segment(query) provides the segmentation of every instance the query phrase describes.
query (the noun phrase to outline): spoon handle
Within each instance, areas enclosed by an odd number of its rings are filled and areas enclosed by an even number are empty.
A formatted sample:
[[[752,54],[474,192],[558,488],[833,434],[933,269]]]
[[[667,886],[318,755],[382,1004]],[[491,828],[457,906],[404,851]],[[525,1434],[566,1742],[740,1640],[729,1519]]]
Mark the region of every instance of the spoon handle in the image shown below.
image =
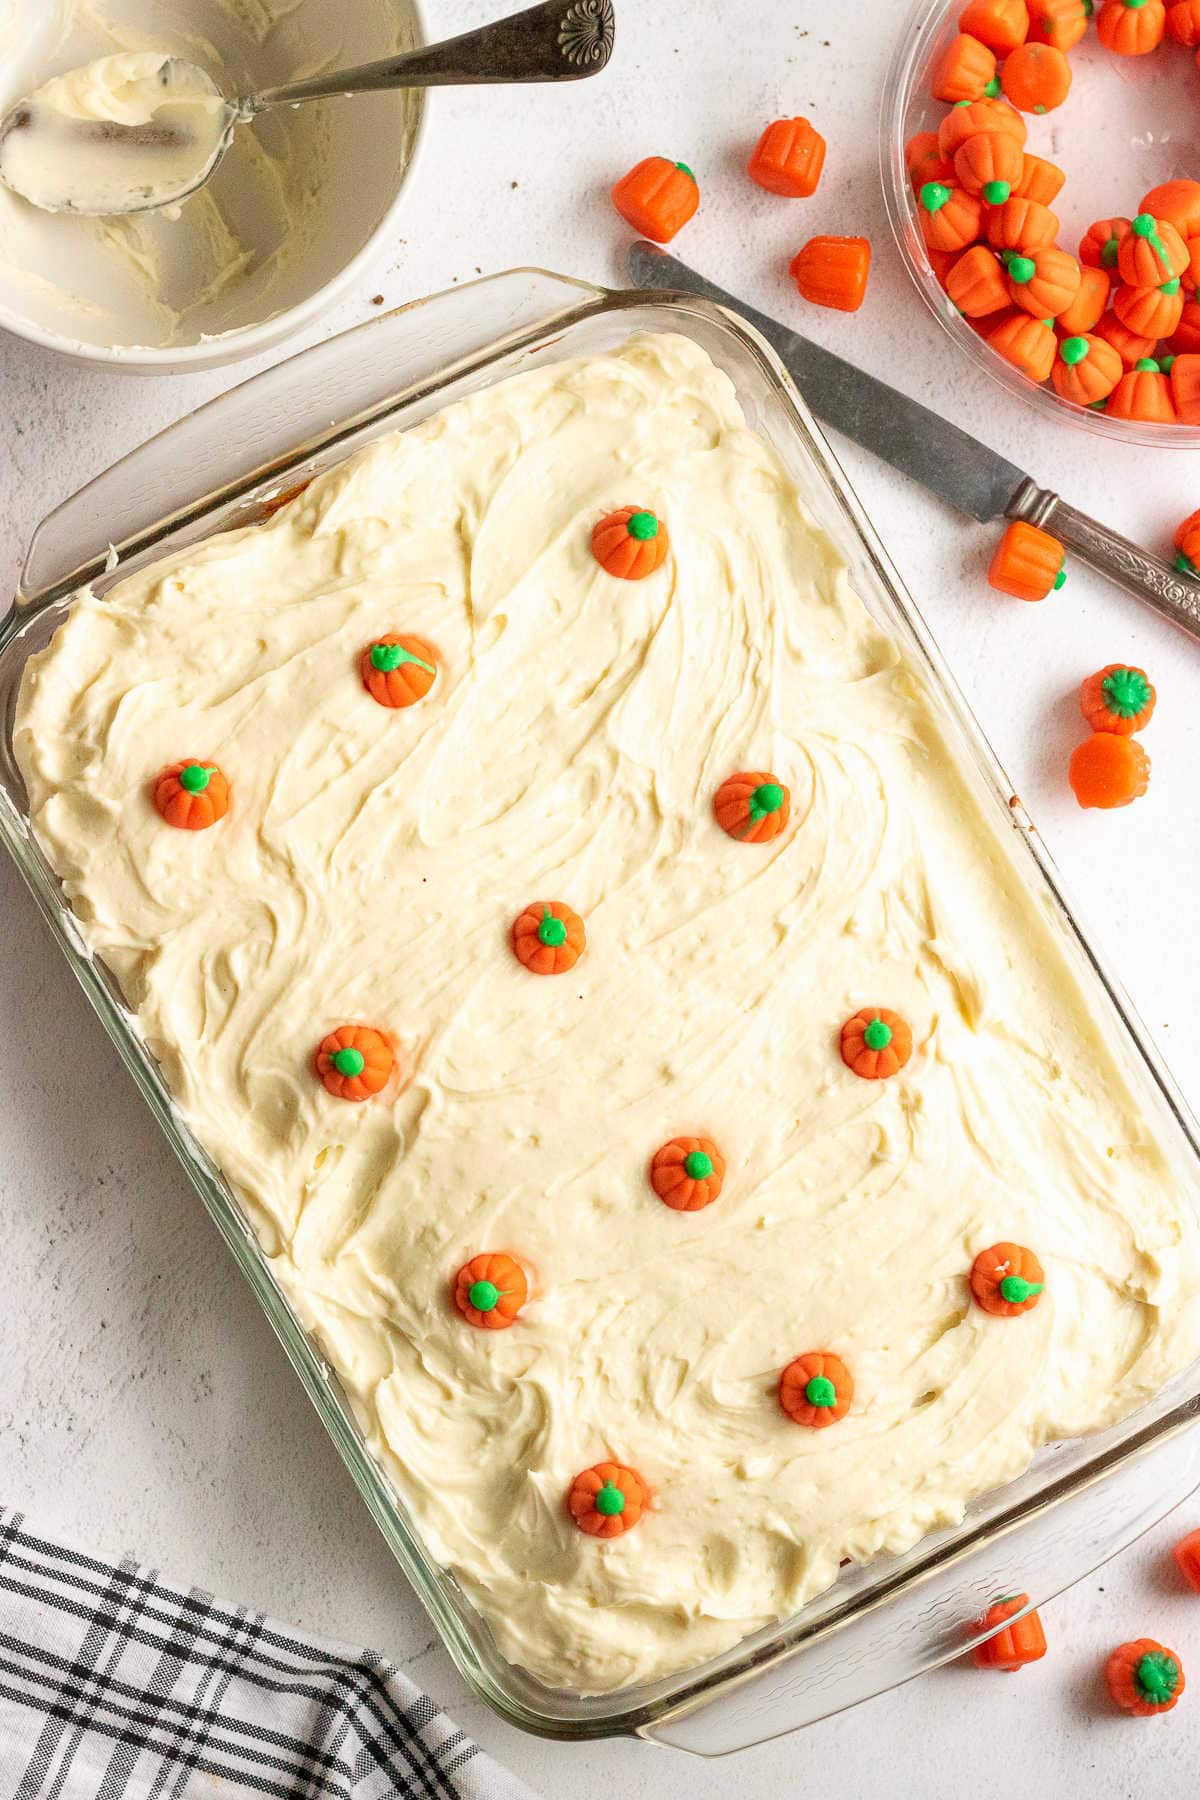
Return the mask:
[[[265,90],[236,103],[244,118],[269,108],[321,98],[404,87],[575,80],[601,72],[611,58],[615,32],[613,0],[549,0],[463,35],[392,58]]]

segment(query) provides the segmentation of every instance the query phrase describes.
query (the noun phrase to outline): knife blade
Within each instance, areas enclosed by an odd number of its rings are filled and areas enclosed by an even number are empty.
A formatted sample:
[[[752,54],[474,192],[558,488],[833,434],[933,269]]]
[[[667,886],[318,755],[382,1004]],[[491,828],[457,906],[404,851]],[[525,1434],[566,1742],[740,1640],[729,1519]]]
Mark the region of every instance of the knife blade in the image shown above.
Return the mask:
[[[629,252],[628,271],[636,288],[699,295],[750,323],[778,354],[810,408],[821,420],[917,482],[955,509],[981,522],[1021,519],[1049,531],[1085,562],[1192,635],[1200,639],[1200,585],[1182,576],[1171,566],[1067,504],[1053,491],[1042,488],[1015,464],[915,400],[738,299],[653,244],[638,241]]]

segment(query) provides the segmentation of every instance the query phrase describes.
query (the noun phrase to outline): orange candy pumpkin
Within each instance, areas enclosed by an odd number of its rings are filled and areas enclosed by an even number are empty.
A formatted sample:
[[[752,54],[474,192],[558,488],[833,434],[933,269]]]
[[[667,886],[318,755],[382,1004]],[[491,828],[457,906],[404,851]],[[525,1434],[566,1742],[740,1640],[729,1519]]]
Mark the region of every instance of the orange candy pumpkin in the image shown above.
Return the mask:
[[[524,967],[539,975],[556,975],[572,970],[586,949],[586,931],[582,918],[564,903],[538,901],[527,906],[514,922],[511,931],[511,941],[514,954]]]
[[[1079,258],[1084,265],[1113,270],[1117,267],[1121,243],[1130,230],[1131,220],[1117,216],[1094,222],[1088,229],[1080,243]]]
[[[638,163],[614,185],[610,195],[615,208],[631,227],[641,235],[659,243],[669,242],[695,214],[699,204],[699,188],[689,165],[653,155]]]
[[[1200,302],[1195,299],[1187,299],[1184,304],[1179,323],[1169,339],[1169,351],[1176,355],[1195,354],[1200,353]]]
[[[669,554],[670,540],[665,521],[650,508],[630,505],[610,513],[598,522],[591,533],[592,554],[609,575],[625,580],[641,580],[655,573],[662,565]]]
[[[1173,360],[1169,376],[1172,398],[1178,420],[1187,424],[1200,424],[1200,353],[1176,354]]]
[[[459,1269],[451,1285],[454,1305],[470,1325],[478,1329],[493,1331],[506,1329],[513,1324],[528,1298],[528,1280],[520,1263],[507,1252],[478,1253]]]
[[[1061,340],[1052,374],[1053,385],[1060,397],[1081,406],[1090,406],[1108,397],[1123,375],[1123,365],[1117,352],[1101,338],[1081,333]],[[1107,281],[1102,270],[1087,271]]]
[[[1013,190],[1013,197],[1030,199],[1048,207],[1053,203],[1065,184],[1065,172],[1053,162],[1025,151],[1021,179]]]
[[[890,1078],[906,1065],[912,1054],[912,1034],[907,1022],[898,1014],[886,1008],[867,1007],[862,1009],[845,1022],[841,1030],[840,1050],[843,1061],[850,1070],[863,1079],[878,1080]]]
[[[1139,212],[1170,222],[1184,242],[1200,237],[1200,182],[1184,178],[1175,178],[1160,184],[1149,191],[1140,201]],[[1197,20],[1200,21],[1200,0],[1194,0]]]
[[[1051,375],[1057,348],[1057,340],[1051,325],[1045,320],[1035,318],[1018,308],[987,331],[986,338],[989,345],[1030,379],[1040,383]]]
[[[979,197],[989,206],[1001,206],[1008,200],[1014,188],[1021,181],[1024,165],[1024,152],[1012,137],[1004,133],[986,132],[964,140],[955,153],[954,168],[957,179],[964,190]]]
[[[391,1042],[382,1032],[366,1025],[350,1024],[339,1027],[322,1039],[314,1055],[315,1072],[329,1093],[336,1098],[361,1103],[379,1093],[388,1081],[394,1067],[395,1057]]]
[[[1118,319],[1114,313],[1110,312],[1102,316],[1094,328],[1095,333],[1116,350],[1127,370],[1134,368],[1139,361],[1152,356],[1158,341],[1133,332]]]
[[[1200,508],[1190,514],[1181,522],[1174,535],[1174,544],[1182,560],[1179,566],[1182,572],[1193,574],[1200,568]]]
[[[939,150],[937,134],[929,131],[923,131],[914,135],[905,145],[905,162],[907,171],[914,188],[918,189],[928,181],[945,181],[953,177],[953,162]]]
[[[1085,334],[1091,332],[1106,310],[1111,292],[1111,276],[1102,268],[1081,266],[1079,288],[1075,298],[1056,320],[1058,330],[1069,335]]]
[[[1030,18],[1030,38],[1052,46],[1065,55],[1083,38],[1086,33],[1091,6],[1083,0],[1035,0]]]
[[[1172,1556],[1180,1572],[1193,1590],[1200,1594],[1200,1530],[1195,1530],[1185,1536],[1172,1547]]]
[[[790,791],[772,773],[765,771],[743,771],[728,777],[714,795],[714,814],[721,829],[740,842],[753,844],[769,842],[780,835],[786,827],[790,816]]]
[[[1073,752],[1068,769],[1068,779],[1079,805],[1084,808],[1110,810],[1128,805],[1147,792],[1150,773],[1150,759],[1134,737],[1107,732],[1095,732]]]
[[[994,252],[986,245],[976,245],[967,250],[954,262],[947,275],[945,283],[946,292],[958,311],[965,317],[976,318],[993,314],[1008,306],[1008,294],[1002,268]]]
[[[1189,252],[1178,230],[1165,218],[1156,218],[1148,212],[1141,212],[1133,219],[1118,248],[1118,272],[1121,280],[1131,286],[1152,287],[1161,285],[1182,274],[1189,267]]]
[[[790,261],[789,271],[800,295],[810,303],[845,312],[856,312],[861,306],[866,292],[871,260],[871,246],[868,239],[861,237],[818,236],[810,240]]]
[[[826,156],[826,142],[806,118],[797,118],[775,120],[762,134],[748,164],[748,174],[755,183],[769,192],[786,197],[809,197],[816,191]],[[932,146],[936,147],[936,139],[929,133]]]
[[[616,1538],[635,1527],[651,1503],[651,1490],[636,1470],[606,1460],[575,1476],[566,1496],[567,1508],[577,1527],[588,1535],[608,1539]]]
[[[1174,4],[1168,4],[1166,12],[1166,31],[1176,43],[1192,48],[1200,46],[1200,0],[1175,0]]]
[[[849,1411],[854,1396],[854,1383],[849,1371],[841,1358],[829,1351],[806,1352],[792,1360],[781,1373],[778,1386],[778,1397],[781,1408],[796,1423],[809,1428],[822,1429],[840,1421]]]
[[[1026,0],[970,0],[958,19],[960,30],[977,38],[999,55],[1006,55],[1025,42],[1031,24]]]
[[[1184,301],[1178,277],[1159,287],[1138,287],[1122,286],[1117,289],[1112,302],[1113,313],[1133,334],[1150,339],[1155,346],[1159,340],[1172,335],[1181,321]]]
[[[1009,132],[1023,148],[1027,137],[1027,127],[1020,113],[1003,99],[986,98],[953,106],[945,115],[938,128],[938,146],[943,156],[951,159],[961,144],[969,137],[981,132],[994,131]]]
[[[995,91],[994,82],[997,70],[996,55],[972,34],[960,33],[949,44],[935,65],[931,79],[931,94],[934,99],[950,103],[977,100]]]
[[[992,1630],[993,1635],[974,1647],[972,1657],[977,1668],[1015,1672],[1044,1656],[1047,1648],[1044,1630],[1036,1609],[1026,1612],[1019,1618],[1013,1617],[1028,1605],[1028,1593],[1001,1598],[990,1607],[979,1622],[981,1627]]]
[[[1010,295],[1014,303],[1037,319],[1054,318],[1069,307],[1077,295],[1081,281],[1080,265],[1075,258],[1053,244],[1013,252],[1007,258],[1007,276]]]
[[[1110,1696],[1117,1707],[1135,1716],[1147,1717],[1171,1711],[1182,1696],[1186,1683],[1183,1667],[1177,1655],[1155,1640],[1143,1638],[1124,1643],[1111,1653],[1105,1665],[1105,1681]]]
[[[1004,96],[1021,111],[1042,115],[1056,108],[1064,102],[1070,89],[1072,78],[1069,62],[1063,52],[1049,44],[1029,41],[1016,49],[1004,62],[1001,77]]]
[[[1128,664],[1111,664],[1084,679],[1079,692],[1082,716],[1093,731],[1129,735],[1145,728],[1151,720],[1156,705],[1156,691],[1143,670]]]
[[[433,686],[437,675],[436,653],[424,639],[410,635],[391,634],[373,640],[363,651],[360,660],[360,673],[364,688],[382,706],[393,709],[406,708],[421,700]]]
[[[986,234],[989,243],[996,249],[1027,252],[1053,243],[1059,229],[1059,219],[1047,206],[1028,198],[1013,196],[1006,202],[989,210],[986,221]]]
[[[726,1164],[714,1141],[705,1137],[676,1137],[655,1152],[649,1167],[649,1179],[656,1195],[672,1210],[690,1212],[702,1210],[716,1200],[721,1193]]]
[[[153,785],[153,802],[161,817],[171,826],[188,831],[203,831],[227,815],[229,807],[229,784],[218,766],[202,759],[188,758],[168,766],[157,776]]]
[[[1176,423],[1177,419],[1170,380],[1153,357],[1142,360],[1124,374],[1109,398],[1106,410],[1110,416],[1126,419],[1160,423]]]
[[[1097,32],[1103,45],[1112,52],[1127,56],[1137,56],[1151,53],[1163,39],[1166,23],[1165,8],[1161,0],[1105,0],[1096,17]]]
[[[984,1311],[998,1317],[1010,1318],[1032,1310],[1038,1303],[1045,1285],[1043,1267],[1033,1252],[1019,1245],[1004,1240],[977,1254],[970,1271],[969,1284],[972,1297]]]
[[[1061,543],[1048,533],[1019,519],[1009,524],[999,542],[990,563],[987,578],[990,585],[999,591],[1028,602],[1041,601],[1065,582],[1065,552]]]
[[[959,251],[977,241],[982,234],[984,218],[984,203],[976,196],[946,183],[928,182],[920,190],[918,196],[918,212],[920,227],[926,244],[931,250]]]

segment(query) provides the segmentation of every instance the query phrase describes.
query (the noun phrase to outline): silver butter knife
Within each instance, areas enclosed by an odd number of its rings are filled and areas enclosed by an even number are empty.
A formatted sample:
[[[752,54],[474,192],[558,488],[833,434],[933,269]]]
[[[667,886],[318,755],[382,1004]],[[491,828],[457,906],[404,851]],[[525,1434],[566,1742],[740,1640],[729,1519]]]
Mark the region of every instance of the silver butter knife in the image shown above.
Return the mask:
[[[654,245],[638,241],[629,253],[628,268],[635,287],[700,295],[748,321],[775,349],[811,409],[819,418],[965,514],[980,521],[1023,520],[1049,531],[1086,563],[1194,636],[1200,638],[1200,584],[1181,576],[1173,567],[1073,508],[1052,491],[1040,487],[1017,466],[921,404],[737,299]]]

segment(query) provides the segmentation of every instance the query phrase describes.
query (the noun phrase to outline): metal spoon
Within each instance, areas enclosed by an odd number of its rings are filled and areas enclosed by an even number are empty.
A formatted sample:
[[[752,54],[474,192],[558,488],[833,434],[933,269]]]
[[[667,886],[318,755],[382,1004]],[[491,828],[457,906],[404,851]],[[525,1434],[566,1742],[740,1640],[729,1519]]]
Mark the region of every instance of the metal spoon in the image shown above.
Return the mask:
[[[549,0],[474,31],[389,59],[280,86],[230,101],[203,70],[182,58],[166,58],[152,76],[156,97],[147,122],[132,126],[103,118],[79,119],[45,105],[37,93],[15,104],[0,120],[0,181],[44,209],[104,217],[176,205],[206,183],[223,159],[238,126],[254,122],[265,111],[318,99],[408,87],[577,80],[600,72],[611,58],[615,33],[613,0]]]

